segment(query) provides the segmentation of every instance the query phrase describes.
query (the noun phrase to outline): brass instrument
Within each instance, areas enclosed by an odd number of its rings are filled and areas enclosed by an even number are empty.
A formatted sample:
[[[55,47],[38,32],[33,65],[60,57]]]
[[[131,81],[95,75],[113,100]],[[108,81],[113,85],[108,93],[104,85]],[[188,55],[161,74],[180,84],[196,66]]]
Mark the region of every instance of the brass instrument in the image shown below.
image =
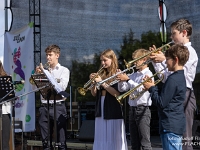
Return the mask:
[[[34,81],[32,77],[32,75],[29,79],[29,82],[33,85],[35,85]]]
[[[121,95],[117,96],[116,97],[117,101],[122,105],[123,105],[123,99],[130,95],[132,93],[137,89],[145,83],[150,81],[149,80],[159,74],[163,75],[160,77],[162,78],[157,80],[153,83],[156,85],[157,84],[164,79],[164,74],[161,72],[167,68],[165,68],[163,69],[160,71],[154,74],[153,76],[149,77],[150,78],[146,80],[141,83],[132,89]],[[133,100],[135,99],[147,91],[148,90],[143,89],[145,90],[143,90],[133,97],[130,96],[130,99]]]
[[[102,71],[104,67],[105,66],[102,66],[97,73],[98,74],[91,79],[85,84],[84,85],[82,89],[82,87],[78,87],[77,89],[80,94],[84,96],[88,90],[92,88],[93,86],[94,88],[95,83],[94,82],[95,78],[97,78]]]
[[[50,63],[48,62],[45,64],[43,66],[41,62],[40,64],[40,68],[43,69],[50,70],[51,66],[50,68]]]
[[[49,70],[50,69],[50,65],[48,61],[43,67],[42,63],[40,63],[40,68],[42,69],[46,68],[45,69]],[[34,81],[32,77],[31,78],[30,76],[29,81],[32,85],[35,85]],[[36,74],[38,73],[33,73]]]
[[[142,56],[128,62],[127,63],[124,59],[125,64],[127,68],[130,68],[134,62],[138,62],[137,61],[146,57],[153,53],[157,53],[159,51],[165,52],[166,50],[166,48],[170,48],[171,47],[170,44],[175,42],[172,41],[168,43],[152,51],[151,51],[148,53]]]
[[[109,77],[101,81],[96,83],[96,84],[97,89],[100,89],[100,86],[105,82],[111,79],[116,77],[117,76],[122,73],[124,73],[131,70],[133,71],[132,73],[134,73],[134,68],[135,66],[136,65],[133,66],[123,70],[123,71],[118,72],[112,76]],[[120,80],[115,80],[113,81],[109,84],[110,86],[115,84],[116,83],[120,82],[118,81]]]

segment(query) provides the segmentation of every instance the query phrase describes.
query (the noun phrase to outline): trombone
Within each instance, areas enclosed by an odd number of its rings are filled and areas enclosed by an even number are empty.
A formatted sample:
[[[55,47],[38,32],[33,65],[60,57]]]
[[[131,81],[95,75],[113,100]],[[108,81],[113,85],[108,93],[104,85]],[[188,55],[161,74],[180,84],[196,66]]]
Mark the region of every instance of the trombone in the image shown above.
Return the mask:
[[[78,87],[77,89],[80,94],[84,96],[88,90],[92,88],[93,86],[94,88],[95,83],[94,82],[95,78],[97,78],[102,71],[104,67],[105,66],[102,66],[97,73],[97,75],[95,76],[86,83],[84,85],[82,89],[82,87]]]
[[[170,48],[171,47],[170,44],[175,42],[172,41],[168,43],[152,51],[151,51],[148,53],[142,56],[128,62],[127,63],[124,59],[124,62],[127,68],[130,68],[134,62],[138,61],[139,60],[144,58],[153,53],[157,53],[159,51],[165,52],[166,50],[166,48]]]
[[[117,101],[122,105],[123,105],[123,99],[130,95],[132,93],[145,83],[148,82],[149,82],[150,79],[160,74],[161,74],[161,78],[155,81],[154,83],[155,85],[162,81],[164,78],[164,74],[161,72],[167,68],[165,68],[160,71],[156,73],[150,77],[148,77],[150,78],[146,80],[141,83],[132,89],[121,95],[117,96],[116,97]],[[148,90],[143,89],[145,90],[143,90],[133,97],[130,96],[130,99],[133,100],[134,100],[141,95],[147,91]]]

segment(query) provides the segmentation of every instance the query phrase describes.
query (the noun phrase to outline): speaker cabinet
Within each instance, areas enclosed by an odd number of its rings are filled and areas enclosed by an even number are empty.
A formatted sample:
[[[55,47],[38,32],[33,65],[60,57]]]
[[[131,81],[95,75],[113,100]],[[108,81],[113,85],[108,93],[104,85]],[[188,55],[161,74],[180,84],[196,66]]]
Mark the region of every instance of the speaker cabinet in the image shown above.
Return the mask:
[[[82,122],[82,123],[79,134],[77,138],[81,141],[88,141],[93,142],[94,140],[95,123],[95,120],[85,120],[83,121]]]
[[[68,101],[66,106],[67,108],[67,131],[78,131],[80,128],[80,111],[79,106],[77,102],[72,102],[72,103],[71,107],[73,108],[70,108],[70,104]],[[71,117],[70,115],[71,113]]]

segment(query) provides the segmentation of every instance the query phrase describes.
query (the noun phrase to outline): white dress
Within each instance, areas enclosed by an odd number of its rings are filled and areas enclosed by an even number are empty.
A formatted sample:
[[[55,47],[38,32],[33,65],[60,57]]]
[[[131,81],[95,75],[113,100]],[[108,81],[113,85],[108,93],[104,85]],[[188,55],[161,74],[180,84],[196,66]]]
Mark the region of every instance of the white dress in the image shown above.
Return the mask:
[[[107,120],[103,119],[103,109],[105,96],[102,96],[101,99],[101,113],[102,111],[101,117],[96,117],[95,120],[95,135],[94,139],[93,150],[128,150],[126,138],[125,128],[124,121],[123,119],[111,119]]]

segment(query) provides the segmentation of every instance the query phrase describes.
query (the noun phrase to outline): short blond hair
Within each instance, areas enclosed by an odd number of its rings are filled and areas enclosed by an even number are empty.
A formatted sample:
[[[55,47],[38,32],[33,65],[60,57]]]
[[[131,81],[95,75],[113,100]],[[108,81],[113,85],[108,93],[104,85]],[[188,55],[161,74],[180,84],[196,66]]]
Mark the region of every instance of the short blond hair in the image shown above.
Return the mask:
[[[139,49],[135,50],[132,54],[132,58],[135,59],[143,56],[148,54],[150,52],[148,50],[144,49]],[[149,56],[145,57],[145,58],[149,58],[147,57]]]

